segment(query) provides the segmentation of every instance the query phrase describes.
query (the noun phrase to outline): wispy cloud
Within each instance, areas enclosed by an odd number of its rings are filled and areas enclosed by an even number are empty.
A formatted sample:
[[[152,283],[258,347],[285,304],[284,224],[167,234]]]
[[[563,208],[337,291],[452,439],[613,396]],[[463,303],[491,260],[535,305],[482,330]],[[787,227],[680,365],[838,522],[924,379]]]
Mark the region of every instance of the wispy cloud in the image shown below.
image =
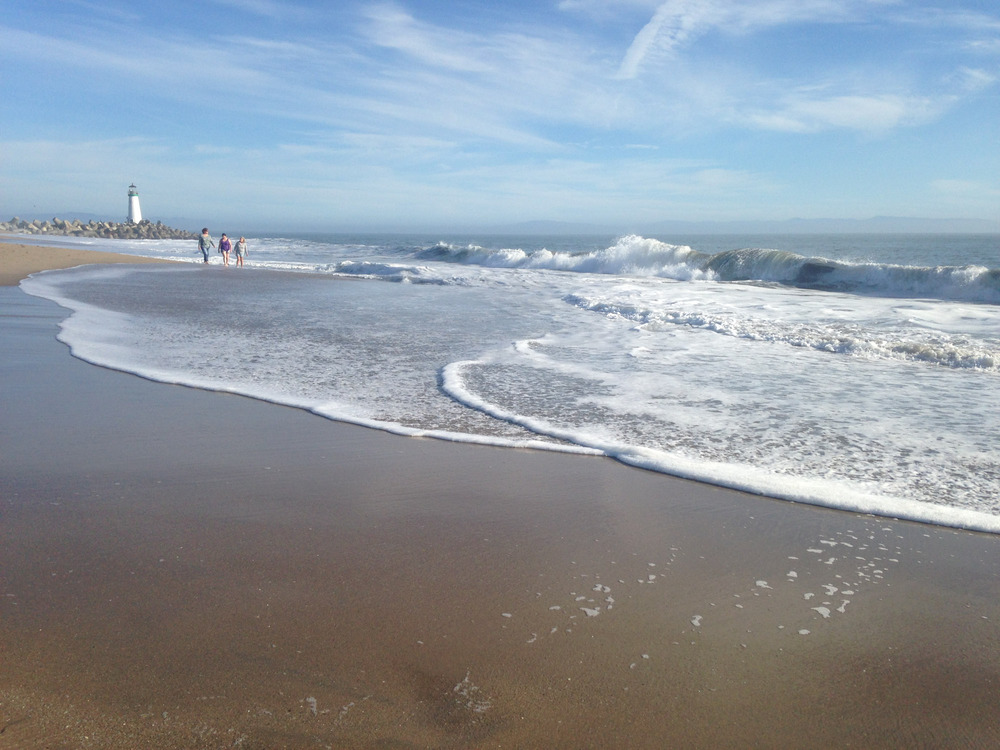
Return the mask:
[[[668,0],[657,7],[652,17],[636,35],[623,58],[616,77],[624,79],[635,78],[646,58],[653,54],[668,55],[684,43],[710,31],[716,30],[731,34],[744,34],[757,29],[808,21],[817,22],[841,21],[850,16],[852,2],[835,2],[827,0]]]
[[[233,8],[242,11],[271,18],[286,17],[291,13],[295,12],[294,4],[272,0],[209,0],[209,2],[219,5]]]
[[[118,85],[122,80],[145,90],[155,85],[159,92],[189,98],[192,92],[209,90],[214,94],[222,92],[251,92],[272,87],[273,77],[242,63],[234,56],[221,55],[208,66],[196,55],[191,55],[189,40],[174,40],[136,32],[132,38],[144,52],[140,55],[134,55],[134,46],[120,47],[107,44],[101,39],[64,39],[32,31],[26,31],[0,26],[0,46],[18,50],[19,57],[51,66],[62,66],[64,70],[81,71],[99,71],[104,75],[94,81],[94,85]]]
[[[542,150],[560,149],[566,128],[629,129],[655,141],[663,134],[749,126],[792,133],[839,129],[879,132],[929,121],[961,96],[996,85],[996,75],[984,66],[963,66],[951,75],[951,91],[937,91],[929,80],[921,91],[909,81],[858,82],[864,75],[822,82],[828,90],[822,97],[807,92],[810,82],[793,68],[785,81],[769,81],[724,59],[691,62],[684,57],[700,36],[715,31],[735,35],[797,22],[836,23],[871,12],[880,4],[858,0],[668,0],[657,5],[651,18],[633,40],[614,77],[607,72],[615,50],[578,32],[526,27],[466,29],[421,20],[396,3],[360,7],[356,27],[361,36],[328,39],[307,33],[291,38],[239,35],[214,37],[211,64],[190,53],[190,39],[135,31],[132,36],[142,55],[110,45],[98,36],[64,39],[37,32],[0,27],[0,46],[43,64],[100,71],[96,85],[139,91],[151,86],[183,103],[229,101],[239,109],[356,132],[389,135],[401,127],[420,137],[466,138]],[[644,87],[622,90],[621,79],[639,79]],[[656,68],[656,63],[672,56],[669,69]],[[385,49],[400,54],[399,60],[386,60]],[[608,5],[629,7],[634,14],[638,3],[627,2]],[[256,10],[266,13],[273,4],[263,1]]]
[[[366,14],[371,23],[367,29],[370,38],[375,44],[402,52],[414,58],[421,63],[466,72],[487,72],[493,67],[488,64],[474,51],[475,45],[468,45],[469,36],[453,30],[446,30],[419,23],[408,13],[395,5],[383,4],[367,8]]]
[[[979,68],[961,67],[956,73],[954,77],[960,90],[971,92],[975,92],[989,88],[996,84],[998,80],[998,74]]]
[[[844,95],[827,98],[805,98],[789,101],[785,105],[770,112],[752,114],[749,120],[762,129],[799,133],[816,132],[833,128],[861,131],[874,134],[883,133],[898,127],[926,122],[939,114],[945,103],[924,97],[905,97],[897,95]]]
[[[670,2],[663,4],[634,38],[621,63],[617,77],[623,79],[634,78],[641,64],[655,45],[668,51],[690,34],[693,24],[688,19],[688,27],[685,29],[684,18],[678,19]],[[680,19],[680,24],[672,23],[666,34],[662,28],[670,22],[675,22]]]

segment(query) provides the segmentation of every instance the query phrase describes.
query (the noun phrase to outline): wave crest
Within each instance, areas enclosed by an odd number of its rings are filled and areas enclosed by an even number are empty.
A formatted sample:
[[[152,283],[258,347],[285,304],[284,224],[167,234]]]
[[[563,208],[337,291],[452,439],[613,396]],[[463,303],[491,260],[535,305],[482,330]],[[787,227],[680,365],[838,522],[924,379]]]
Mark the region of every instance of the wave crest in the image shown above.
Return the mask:
[[[711,279],[712,275],[700,267],[705,255],[687,246],[675,245],[635,235],[621,237],[613,246],[594,251],[571,252],[542,249],[530,252],[517,248],[489,249],[474,245],[459,246],[441,243],[417,252],[418,259],[501,268],[523,268],[600,274],[649,276],[683,280],[702,278]]]
[[[693,280],[772,283],[816,289],[877,296],[940,299],[1000,305],[1000,270],[975,265],[926,267],[867,262],[850,262],[803,256],[790,251],[762,248],[745,248],[729,250],[710,255],[699,252],[686,245],[676,245],[637,235],[627,235],[601,250],[576,252],[541,250],[529,252],[519,248],[490,249],[474,245],[461,246],[439,243],[416,253],[420,259],[488,267],[544,269],[570,272],[666,278],[681,281]]]

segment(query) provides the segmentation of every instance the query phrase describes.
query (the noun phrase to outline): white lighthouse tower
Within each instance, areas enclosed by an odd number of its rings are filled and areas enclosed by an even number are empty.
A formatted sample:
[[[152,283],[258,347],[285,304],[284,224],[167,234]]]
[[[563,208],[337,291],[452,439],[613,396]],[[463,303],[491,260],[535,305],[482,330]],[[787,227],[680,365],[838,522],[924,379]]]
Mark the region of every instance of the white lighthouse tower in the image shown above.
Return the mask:
[[[137,224],[141,222],[142,218],[137,188],[133,183],[129,187],[128,223]]]

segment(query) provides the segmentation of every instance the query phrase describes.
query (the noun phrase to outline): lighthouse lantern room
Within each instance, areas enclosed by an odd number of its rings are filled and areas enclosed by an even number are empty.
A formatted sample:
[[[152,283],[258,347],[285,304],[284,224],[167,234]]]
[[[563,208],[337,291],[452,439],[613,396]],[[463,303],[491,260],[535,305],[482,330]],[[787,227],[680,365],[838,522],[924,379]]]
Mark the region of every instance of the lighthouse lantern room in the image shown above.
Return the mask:
[[[142,218],[137,188],[134,184],[130,184],[128,194],[129,198],[128,213],[128,223],[137,224],[141,222]]]

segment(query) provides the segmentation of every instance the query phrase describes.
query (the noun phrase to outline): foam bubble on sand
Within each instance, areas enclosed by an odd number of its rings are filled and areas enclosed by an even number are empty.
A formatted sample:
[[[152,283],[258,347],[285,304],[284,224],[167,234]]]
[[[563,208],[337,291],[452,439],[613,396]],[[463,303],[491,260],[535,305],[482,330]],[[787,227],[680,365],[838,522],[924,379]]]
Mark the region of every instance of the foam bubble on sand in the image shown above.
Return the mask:
[[[587,617],[594,617],[598,616],[601,612],[601,608],[594,608],[580,607],[581,610],[584,611]]]
[[[694,615],[691,620],[691,624],[695,627],[700,627],[703,617],[700,615]]]
[[[764,589],[773,589],[766,580],[756,580],[756,587]]]
[[[807,629],[800,629],[798,632],[799,634],[804,636],[810,634],[810,631]]]
[[[825,619],[829,618],[831,615],[829,608],[821,606],[816,607],[811,608],[817,612]]]
[[[637,668],[638,664],[637,662],[632,662],[628,668],[633,669]],[[641,656],[642,660],[649,660],[650,658],[649,654],[642,654]]]
[[[453,688],[453,692],[456,696],[456,701],[462,706],[476,713],[485,713],[491,706],[491,701],[483,698],[478,695],[480,688],[471,682],[470,677],[471,672],[468,670],[466,676]]]
[[[830,584],[825,584],[821,586],[825,589],[828,596],[832,596],[839,591],[839,588]]]

